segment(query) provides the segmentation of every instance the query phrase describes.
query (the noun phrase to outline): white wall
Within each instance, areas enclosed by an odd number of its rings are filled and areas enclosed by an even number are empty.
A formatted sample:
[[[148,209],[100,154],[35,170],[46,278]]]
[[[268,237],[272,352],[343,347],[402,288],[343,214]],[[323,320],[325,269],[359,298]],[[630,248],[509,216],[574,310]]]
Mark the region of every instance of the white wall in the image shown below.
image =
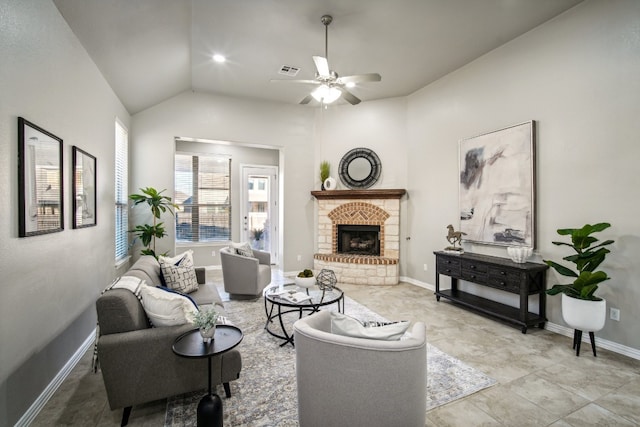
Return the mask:
[[[0,273],[2,294],[0,304],[0,424],[12,426],[95,328],[95,301],[100,291],[117,275],[114,266],[114,123],[117,116],[127,125],[130,117],[50,0],[1,1],[0,4],[0,129],[0,198],[4,206],[0,218]],[[18,238],[17,123],[19,115],[63,139],[64,231],[47,235]],[[74,230],[71,226],[71,148],[73,144],[97,157],[97,227]]]
[[[608,320],[599,337],[640,350],[640,336],[638,332],[640,291],[637,281],[640,271],[637,256],[640,252],[640,224],[636,218],[640,202],[637,196],[640,184],[637,163],[640,158],[640,122],[639,118],[640,94],[640,2],[632,0],[588,1],[417,92],[409,97],[408,114],[409,230],[413,238],[410,244],[407,276],[432,284],[434,279],[434,252],[446,246],[446,224],[459,224],[458,201],[458,140],[533,119],[537,121],[537,261],[541,258],[559,260],[570,253],[550,243],[558,238],[555,229],[605,221],[613,224],[601,237],[615,239],[609,258],[602,266],[613,279],[600,286],[599,296],[608,299],[608,306],[621,308],[621,322]],[[547,314],[550,321],[562,325],[560,297],[548,297]],[[505,250],[476,245],[472,251],[506,255]],[[562,281],[554,271],[548,275],[549,286]],[[428,263],[428,273],[418,267]]]
[[[403,163],[407,156],[406,145],[407,128],[406,127],[407,99],[403,97],[376,101],[364,102],[355,106],[344,104],[323,109],[318,108],[316,113],[318,141],[316,151],[318,158],[316,162],[314,188],[320,190],[319,163],[324,160],[328,161],[331,166],[331,174],[337,181],[337,189],[348,189],[339,179],[339,164],[341,159],[349,150],[359,147],[369,148],[375,152],[381,160],[382,170],[379,180],[372,188],[405,188],[407,177],[407,172]]]
[[[135,191],[141,187],[150,186],[166,190],[173,197],[173,168],[174,138],[178,136],[260,145],[281,150],[280,179],[284,184],[283,214],[284,230],[284,245],[281,249],[284,269],[295,270],[312,262],[313,249],[310,243],[313,239],[313,204],[309,192],[313,185],[314,176],[308,172],[316,167],[314,163],[314,119],[315,109],[294,105],[249,101],[232,98],[186,92],[135,115],[133,121],[130,190]],[[169,235],[157,243],[157,252],[174,251],[174,230],[168,229]],[[239,228],[234,228],[232,238],[239,240]],[[234,222],[239,221],[239,212],[235,212]],[[302,261],[297,261],[296,254],[302,255]]]

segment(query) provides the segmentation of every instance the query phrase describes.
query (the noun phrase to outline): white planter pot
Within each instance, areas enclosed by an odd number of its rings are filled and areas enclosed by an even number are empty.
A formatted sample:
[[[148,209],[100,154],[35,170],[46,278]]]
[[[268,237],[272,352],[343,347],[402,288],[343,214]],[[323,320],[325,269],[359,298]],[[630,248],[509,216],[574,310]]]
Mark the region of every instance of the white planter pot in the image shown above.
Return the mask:
[[[208,329],[200,328],[199,329],[200,335],[202,336],[204,344],[205,343],[210,343],[213,339],[215,335],[216,327],[216,325]]]
[[[585,332],[595,332],[601,330],[604,326],[606,318],[606,300],[597,301],[583,300],[570,297],[562,293],[562,315],[564,320],[571,328]]]
[[[295,277],[295,282],[296,286],[303,288],[310,288],[316,285],[316,278],[314,277]]]

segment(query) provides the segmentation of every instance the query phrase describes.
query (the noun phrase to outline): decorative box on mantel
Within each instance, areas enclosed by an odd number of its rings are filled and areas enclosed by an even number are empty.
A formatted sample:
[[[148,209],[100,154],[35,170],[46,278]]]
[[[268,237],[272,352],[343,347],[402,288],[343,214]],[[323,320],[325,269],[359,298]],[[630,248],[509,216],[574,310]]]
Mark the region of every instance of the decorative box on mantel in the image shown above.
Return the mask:
[[[398,285],[399,277],[400,220],[400,200],[407,190],[402,189],[367,189],[365,190],[334,190],[314,191],[310,192],[318,201],[318,252],[314,256],[314,270],[326,268],[334,271],[339,282],[355,284],[376,285]]]

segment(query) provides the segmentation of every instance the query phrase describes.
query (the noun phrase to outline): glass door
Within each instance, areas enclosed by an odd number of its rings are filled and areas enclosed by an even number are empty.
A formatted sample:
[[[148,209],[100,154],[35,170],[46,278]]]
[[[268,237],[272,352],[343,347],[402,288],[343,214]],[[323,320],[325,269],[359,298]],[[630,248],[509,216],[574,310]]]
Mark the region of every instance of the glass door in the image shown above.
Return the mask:
[[[278,169],[274,166],[263,166],[241,165],[243,183],[242,184],[243,191],[241,196],[242,206],[241,218],[242,230],[242,240],[250,243],[252,248],[271,252],[271,260],[273,264],[277,264],[278,244],[277,226],[278,222],[277,195],[278,195],[277,176]]]

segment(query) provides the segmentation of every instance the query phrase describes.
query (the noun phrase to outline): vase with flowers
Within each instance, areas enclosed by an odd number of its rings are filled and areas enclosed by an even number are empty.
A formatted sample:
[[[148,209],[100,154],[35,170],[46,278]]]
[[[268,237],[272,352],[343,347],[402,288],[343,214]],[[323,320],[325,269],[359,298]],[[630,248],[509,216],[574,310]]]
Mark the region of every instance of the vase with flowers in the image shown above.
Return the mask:
[[[214,309],[207,310],[200,310],[195,314],[194,319],[194,325],[198,327],[201,335],[203,339],[203,342],[208,343],[212,340],[215,334],[216,325],[218,320],[218,312]]]

